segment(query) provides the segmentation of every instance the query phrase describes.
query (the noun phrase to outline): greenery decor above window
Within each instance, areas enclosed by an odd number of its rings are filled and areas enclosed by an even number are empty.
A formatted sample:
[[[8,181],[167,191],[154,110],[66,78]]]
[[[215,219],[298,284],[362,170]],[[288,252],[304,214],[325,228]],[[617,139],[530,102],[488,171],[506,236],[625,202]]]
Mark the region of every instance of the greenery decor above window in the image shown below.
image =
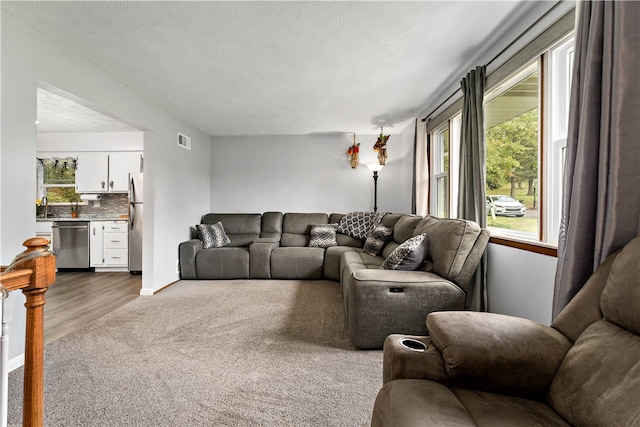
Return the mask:
[[[55,158],[37,158],[37,175],[39,190],[38,199],[46,196],[49,204],[53,203],[64,204],[72,204],[80,201],[80,194],[75,193],[75,178],[77,167],[77,158],[70,157],[62,158],[53,157]]]

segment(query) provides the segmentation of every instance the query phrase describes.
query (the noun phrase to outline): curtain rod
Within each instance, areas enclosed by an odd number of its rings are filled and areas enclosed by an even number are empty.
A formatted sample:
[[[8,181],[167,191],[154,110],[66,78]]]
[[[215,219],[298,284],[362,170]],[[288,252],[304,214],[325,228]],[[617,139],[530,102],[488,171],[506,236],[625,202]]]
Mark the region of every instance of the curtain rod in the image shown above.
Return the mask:
[[[560,0],[555,3],[555,5],[544,13],[544,14],[528,27],[517,37],[512,41],[489,61],[485,66],[488,66],[492,63],[503,54],[516,43],[533,28],[537,25],[560,5],[565,0]],[[458,88],[435,108],[421,120],[424,122],[433,114],[446,103],[462,89]]]

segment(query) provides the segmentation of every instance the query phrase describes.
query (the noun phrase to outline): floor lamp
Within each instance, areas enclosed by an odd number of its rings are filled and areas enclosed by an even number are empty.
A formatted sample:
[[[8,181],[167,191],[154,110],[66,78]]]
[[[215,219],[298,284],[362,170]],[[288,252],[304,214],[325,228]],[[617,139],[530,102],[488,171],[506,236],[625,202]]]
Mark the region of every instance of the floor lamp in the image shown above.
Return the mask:
[[[373,172],[374,186],[374,212],[377,212],[377,188],[378,172],[385,166],[378,163],[371,163],[366,166]]]

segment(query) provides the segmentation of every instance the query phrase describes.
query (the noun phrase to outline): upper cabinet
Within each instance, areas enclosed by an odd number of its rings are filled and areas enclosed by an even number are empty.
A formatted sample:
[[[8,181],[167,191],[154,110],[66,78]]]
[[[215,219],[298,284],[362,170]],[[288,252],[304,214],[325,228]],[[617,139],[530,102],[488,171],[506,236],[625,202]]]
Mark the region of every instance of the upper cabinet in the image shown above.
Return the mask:
[[[107,192],[118,193],[128,192],[128,179],[129,173],[143,172],[143,158],[141,152],[113,152],[109,153],[99,152],[86,152],[78,154],[78,164],[76,174],[76,193],[92,193],[94,192],[103,193]]]

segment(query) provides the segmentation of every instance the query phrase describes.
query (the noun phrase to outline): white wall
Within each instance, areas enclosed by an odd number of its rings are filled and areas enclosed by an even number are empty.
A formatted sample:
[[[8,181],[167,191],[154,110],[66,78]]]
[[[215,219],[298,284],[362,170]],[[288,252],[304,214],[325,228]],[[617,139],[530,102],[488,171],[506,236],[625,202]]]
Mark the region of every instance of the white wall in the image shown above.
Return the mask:
[[[372,148],[377,138],[376,134],[355,136],[360,145],[360,166],[353,170],[345,153],[352,142],[353,135],[326,135],[273,136],[255,137],[213,137],[211,155],[211,212],[262,212],[266,211],[343,213],[351,211],[372,211],[374,202],[374,182],[372,172],[366,167],[366,163],[377,162],[376,154]],[[379,173],[378,186],[378,211],[384,211],[408,213],[410,209],[413,156],[413,125],[400,134],[392,135],[388,143],[388,162]]]
[[[99,151],[142,151],[144,147],[144,133],[141,131],[137,132],[87,132],[67,133],[63,132],[47,133],[37,133],[36,151],[40,152],[58,152]]]
[[[488,307],[490,312],[517,316],[533,320],[547,325],[551,323],[554,280],[557,258],[497,244],[488,244],[488,267],[487,279]]]
[[[122,84],[83,59],[53,43],[3,11],[1,17],[2,112],[0,131],[1,186],[0,227],[0,263],[6,264],[23,249],[21,245],[24,240],[35,235],[34,203],[36,140],[36,90],[38,83],[52,86],[80,98],[144,129],[145,181],[144,241],[143,246],[143,293],[149,294],[178,279],[175,269],[178,243],[188,238],[190,226],[199,220],[201,214],[209,209],[209,161],[211,144],[208,136]],[[24,345],[24,313],[20,294],[10,297],[14,315],[10,325],[10,343],[9,356],[13,364],[20,360]],[[176,145],[177,131],[192,137],[192,150],[188,151]]]

